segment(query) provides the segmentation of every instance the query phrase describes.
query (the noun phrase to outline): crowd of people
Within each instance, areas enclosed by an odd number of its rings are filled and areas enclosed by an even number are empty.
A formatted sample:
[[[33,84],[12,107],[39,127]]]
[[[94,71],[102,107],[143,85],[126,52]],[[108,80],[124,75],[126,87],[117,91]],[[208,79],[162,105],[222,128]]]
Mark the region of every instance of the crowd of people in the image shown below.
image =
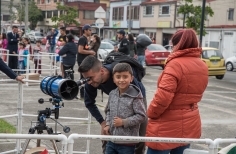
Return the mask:
[[[158,80],[155,94],[149,106],[147,106],[146,91],[142,81],[138,79],[137,73],[133,67],[127,63],[119,63],[115,65],[102,63],[97,57],[97,53],[101,42],[100,38],[96,34],[91,37],[91,28],[88,24],[82,28],[83,33],[78,42],[78,48],[74,42],[73,35],[65,33],[65,27],[60,28],[61,35],[58,40],[59,44],[58,53],[61,57],[63,77],[67,78],[65,71],[69,69],[73,70],[77,58],[78,70],[81,74],[81,78],[91,78],[80,92],[81,97],[84,98],[85,105],[91,114],[101,125],[101,134],[105,135],[128,136],[164,137],[181,138],[200,138],[201,134],[201,122],[198,108],[198,104],[201,100],[208,83],[208,69],[205,63],[199,58],[202,51],[199,45],[195,31],[190,29],[185,29],[177,31],[172,38],[173,50],[169,57],[167,58],[165,68]],[[120,153],[131,154],[144,154],[147,145],[147,154],[182,154],[184,150],[190,146],[189,144],[155,143],[156,142],[139,143],[135,142],[103,141],[102,143],[103,153],[108,154]],[[17,59],[21,67],[25,65],[23,56],[26,48],[31,55],[36,64],[40,64],[41,60],[39,54],[42,50],[40,41],[37,41],[37,45],[31,50],[28,39],[23,39],[18,48],[19,35],[15,34],[17,27],[13,27],[12,33],[8,33],[6,39],[2,33],[2,47],[6,45],[7,40],[7,47],[11,54],[19,54],[18,59],[15,57],[9,57],[9,66],[14,70],[17,66]],[[132,33],[125,36],[125,31],[121,30],[117,33],[120,43],[119,47],[114,47],[114,52],[121,52],[126,55],[137,59],[140,64],[144,66],[145,56],[145,47],[135,43]],[[96,104],[97,89],[100,89],[109,96],[108,102],[105,111],[105,119],[101,114]],[[48,39],[50,53],[55,53],[56,47],[55,37],[59,30],[53,28],[51,35]],[[22,78],[18,76],[4,65],[0,57],[0,69],[12,78],[22,81]],[[74,75],[69,77],[74,80]]]

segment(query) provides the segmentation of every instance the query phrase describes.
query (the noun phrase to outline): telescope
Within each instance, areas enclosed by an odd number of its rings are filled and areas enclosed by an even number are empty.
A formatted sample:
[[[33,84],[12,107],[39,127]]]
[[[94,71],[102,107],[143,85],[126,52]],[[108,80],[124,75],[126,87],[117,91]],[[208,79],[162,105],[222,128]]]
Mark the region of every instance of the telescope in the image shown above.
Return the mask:
[[[76,82],[72,80],[68,79],[64,79],[60,76],[51,76],[53,77],[47,76],[41,81],[40,86],[41,91],[45,94],[53,97],[54,98],[60,98],[66,100],[70,100],[74,99],[77,95],[79,91],[79,86],[83,85],[84,84],[90,80],[90,78],[84,78]]]

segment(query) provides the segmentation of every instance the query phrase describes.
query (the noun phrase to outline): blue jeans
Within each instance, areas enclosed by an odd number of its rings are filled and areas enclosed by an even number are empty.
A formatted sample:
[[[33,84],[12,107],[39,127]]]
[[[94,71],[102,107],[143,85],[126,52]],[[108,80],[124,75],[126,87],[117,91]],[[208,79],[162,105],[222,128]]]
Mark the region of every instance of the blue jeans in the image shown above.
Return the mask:
[[[57,45],[50,45],[49,48],[48,52],[51,53],[55,54],[56,46]],[[55,56],[50,55],[50,58],[54,59],[52,60],[55,61]]]
[[[132,146],[128,146],[112,143],[114,142],[109,141],[106,145],[106,149],[105,154],[134,154],[135,146],[136,145]]]
[[[143,55],[139,55],[138,58],[138,62],[143,66],[145,66],[145,56]]]
[[[18,68],[20,69],[22,70],[20,71],[19,72],[20,74],[24,74],[25,72],[25,71],[21,71],[23,70],[25,70],[24,60],[20,60],[22,61],[18,61]]]
[[[189,144],[185,146],[181,146],[174,149],[168,150],[156,150],[149,148],[148,147],[147,154],[183,154],[184,150],[190,147],[190,144]]]

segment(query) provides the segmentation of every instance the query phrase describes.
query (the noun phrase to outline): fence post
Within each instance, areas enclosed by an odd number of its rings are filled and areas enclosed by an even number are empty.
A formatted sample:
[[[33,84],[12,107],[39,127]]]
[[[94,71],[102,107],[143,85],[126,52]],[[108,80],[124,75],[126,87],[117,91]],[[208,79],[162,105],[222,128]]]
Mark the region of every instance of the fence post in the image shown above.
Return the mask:
[[[17,134],[21,134],[22,132],[22,122],[23,106],[23,84],[20,82],[18,82],[18,97],[17,112]],[[17,154],[19,154],[21,149],[21,144],[20,139],[17,139],[16,144],[16,150]]]

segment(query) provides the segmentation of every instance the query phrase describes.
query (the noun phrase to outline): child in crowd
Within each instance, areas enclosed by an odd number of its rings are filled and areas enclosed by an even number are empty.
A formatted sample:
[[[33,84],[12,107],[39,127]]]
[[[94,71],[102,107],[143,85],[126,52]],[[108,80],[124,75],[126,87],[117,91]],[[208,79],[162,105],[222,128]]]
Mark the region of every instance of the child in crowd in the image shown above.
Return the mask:
[[[25,45],[25,50],[24,55],[27,55],[29,54],[32,55],[32,48],[30,42],[31,41],[27,38],[23,38],[22,41]],[[27,57],[25,56],[24,59],[24,65],[26,69],[27,66]],[[32,60],[32,56],[30,56],[30,60]],[[29,68],[30,70],[30,65]]]
[[[39,40],[36,41],[36,45],[33,49],[33,57],[32,57],[34,62],[35,68],[35,73],[36,73],[38,69],[38,72],[41,76],[42,71],[41,73],[41,55],[40,55],[43,50],[41,46],[41,41]]]
[[[134,85],[130,84],[133,79],[133,74],[132,69],[130,65],[126,63],[118,63],[113,69],[113,78],[114,82],[117,86],[117,88],[111,91],[109,95],[108,104],[106,110],[106,126],[104,129],[106,135],[127,136],[139,136],[140,125],[146,118],[146,112],[143,100],[143,97],[140,89]],[[109,141],[106,145],[106,150],[105,154],[123,153],[126,154],[134,154],[135,146],[137,143],[133,142],[115,141]]]
[[[25,44],[21,42],[19,43],[18,56],[19,54],[18,59],[18,68],[22,70],[18,72],[20,72],[20,74],[24,74],[26,72],[22,71],[25,70],[24,59],[24,55],[23,57],[25,50]]]

